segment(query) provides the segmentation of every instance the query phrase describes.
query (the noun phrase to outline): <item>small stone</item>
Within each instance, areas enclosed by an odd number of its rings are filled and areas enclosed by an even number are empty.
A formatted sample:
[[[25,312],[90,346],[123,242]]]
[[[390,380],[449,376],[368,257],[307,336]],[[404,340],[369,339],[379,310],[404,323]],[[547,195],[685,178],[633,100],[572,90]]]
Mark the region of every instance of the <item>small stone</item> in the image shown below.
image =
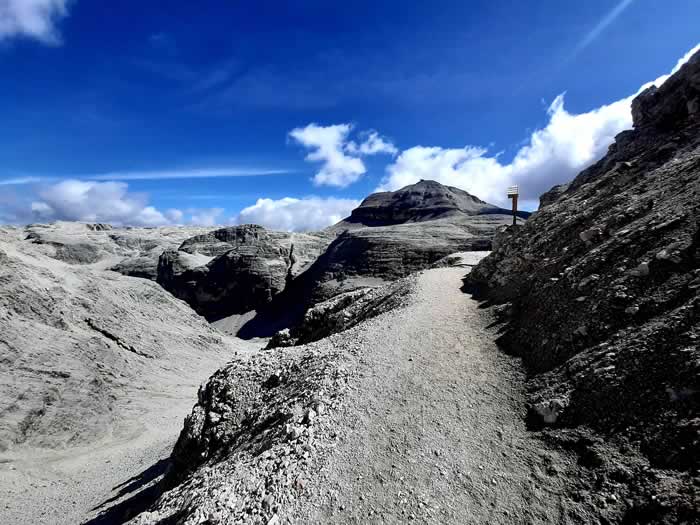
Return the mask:
[[[649,275],[650,273],[650,268],[648,263],[646,262],[642,262],[635,268],[630,272],[632,275],[640,277],[645,277]]]
[[[632,306],[625,309],[625,313],[629,315],[636,315],[639,311],[640,310],[639,307],[635,306]]]
[[[579,236],[581,240],[587,243],[591,242],[595,239],[602,235],[602,230],[596,227],[596,228],[587,229],[579,233]]]
[[[262,503],[263,508],[267,509],[271,508],[274,502],[274,498],[270,493],[263,498]]]
[[[307,424],[312,424],[317,414],[313,409],[309,409],[306,413],[304,418],[304,422]]]

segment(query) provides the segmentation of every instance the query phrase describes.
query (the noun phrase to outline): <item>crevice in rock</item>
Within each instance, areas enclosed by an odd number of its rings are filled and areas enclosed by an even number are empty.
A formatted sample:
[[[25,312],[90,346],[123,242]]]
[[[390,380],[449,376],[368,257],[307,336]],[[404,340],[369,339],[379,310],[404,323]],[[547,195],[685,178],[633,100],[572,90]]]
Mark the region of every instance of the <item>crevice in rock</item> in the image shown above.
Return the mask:
[[[114,342],[121,348],[125,350],[146,358],[152,359],[154,357],[138,350],[132,346],[127,344],[118,337],[107,330],[96,325],[94,320],[90,318],[86,318],[85,320],[88,326],[92,329],[96,331],[109,340]]]

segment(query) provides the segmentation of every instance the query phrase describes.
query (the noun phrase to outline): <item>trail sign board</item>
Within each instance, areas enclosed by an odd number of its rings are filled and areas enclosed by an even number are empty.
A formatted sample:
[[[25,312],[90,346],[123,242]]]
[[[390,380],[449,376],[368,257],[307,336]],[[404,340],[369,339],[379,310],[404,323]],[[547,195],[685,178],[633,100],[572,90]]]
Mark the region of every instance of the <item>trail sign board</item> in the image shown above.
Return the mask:
[[[516,225],[517,215],[517,206],[519,193],[519,189],[517,185],[508,187],[507,192],[507,196],[512,199],[513,224]]]

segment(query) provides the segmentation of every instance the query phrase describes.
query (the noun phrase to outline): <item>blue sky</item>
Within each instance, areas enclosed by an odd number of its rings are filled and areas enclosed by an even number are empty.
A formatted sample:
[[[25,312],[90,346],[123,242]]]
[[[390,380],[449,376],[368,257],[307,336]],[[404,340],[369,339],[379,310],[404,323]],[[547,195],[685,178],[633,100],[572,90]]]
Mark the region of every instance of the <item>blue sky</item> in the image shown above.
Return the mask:
[[[392,189],[425,177],[456,185],[494,202],[503,199],[501,188],[513,182],[521,184],[529,207],[535,206],[537,195],[553,184],[563,182],[604,153],[615,133],[630,126],[628,99],[646,83],[668,73],[699,40],[700,2],[640,0],[572,2],[476,2],[320,1],[90,2],[86,0],[0,0],[0,222],[61,219],[96,220],[136,224],[262,222],[272,227],[303,229],[322,226],[347,212],[360,198],[377,189]]]

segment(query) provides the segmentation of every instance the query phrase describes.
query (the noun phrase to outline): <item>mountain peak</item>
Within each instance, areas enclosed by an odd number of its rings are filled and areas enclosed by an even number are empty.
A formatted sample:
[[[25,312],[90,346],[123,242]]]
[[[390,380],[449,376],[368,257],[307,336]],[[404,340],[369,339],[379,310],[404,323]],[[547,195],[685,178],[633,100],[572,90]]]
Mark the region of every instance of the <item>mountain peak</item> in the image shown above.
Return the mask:
[[[511,214],[509,211],[483,201],[465,191],[455,187],[445,185],[433,180],[421,180],[415,184],[409,185],[395,191],[373,193],[364,199],[358,208],[352,211],[351,216],[345,219],[344,223],[360,224],[366,226],[379,226],[433,220],[455,215],[461,215],[472,216],[486,214]]]

